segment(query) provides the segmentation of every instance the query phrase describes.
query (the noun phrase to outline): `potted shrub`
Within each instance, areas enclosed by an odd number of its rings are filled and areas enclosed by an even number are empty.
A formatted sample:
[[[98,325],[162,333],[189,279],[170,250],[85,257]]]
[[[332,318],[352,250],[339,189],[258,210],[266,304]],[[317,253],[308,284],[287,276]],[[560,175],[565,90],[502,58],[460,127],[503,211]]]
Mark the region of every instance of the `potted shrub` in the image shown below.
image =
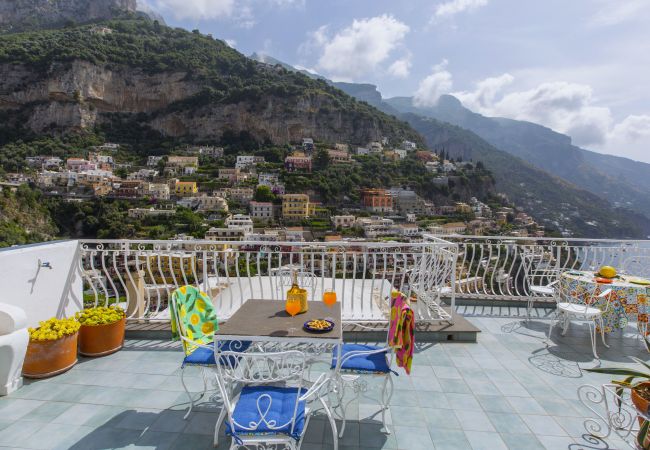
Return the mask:
[[[45,378],[65,372],[74,366],[77,361],[77,338],[80,325],[75,318],[59,319],[53,318],[46,321],[40,322],[38,328],[29,328],[30,338],[23,367],[23,376],[30,378]]]
[[[114,353],[122,348],[124,340],[126,317],[124,310],[117,306],[112,305],[108,307],[97,307],[89,308],[77,313],[76,317],[81,325],[79,336],[79,353],[85,356],[102,356]]]
[[[642,414],[646,416],[650,415],[650,372],[642,372],[635,369],[621,368],[603,368],[585,369],[586,371],[596,373],[625,376],[626,378],[622,380],[612,380],[612,382],[618,386],[616,393],[621,396],[623,389],[630,389],[630,398],[636,409]],[[637,435],[637,443],[639,447],[645,450],[650,450],[650,439],[649,432],[650,422],[640,417],[639,418],[640,429]],[[630,357],[636,362],[646,369],[650,371],[650,365],[635,357]]]

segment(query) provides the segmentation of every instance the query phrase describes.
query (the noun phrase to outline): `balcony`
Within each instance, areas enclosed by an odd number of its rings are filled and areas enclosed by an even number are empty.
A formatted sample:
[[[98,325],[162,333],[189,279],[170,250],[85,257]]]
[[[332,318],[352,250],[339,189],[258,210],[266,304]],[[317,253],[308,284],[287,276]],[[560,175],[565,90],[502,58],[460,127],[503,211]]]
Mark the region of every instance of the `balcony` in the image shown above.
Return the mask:
[[[555,332],[548,346],[544,340],[552,307],[547,298],[539,297],[530,321],[524,321],[526,301],[530,296],[519,262],[521,254],[532,255],[537,270],[549,265],[591,269],[607,262],[642,275],[647,243],[639,242],[450,237],[445,240],[429,237],[416,244],[380,243],[301,243],[168,241],[69,241],[0,250],[0,281],[4,301],[22,306],[33,322],[53,316],[69,315],[86,305],[121,303],[128,312],[130,333],[123,351],[98,359],[82,359],[71,371],[50,379],[27,382],[23,388],[0,400],[0,446],[28,448],[212,448],[212,430],[220,405],[211,394],[205,397],[186,421],[182,419],[188,404],[180,379],[181,348],[162,332],[159,339],[138,339],[148,329],[167,330],[169,293],[179,285],[193,284],[208,292],[218,306],[219,320],[227,320],[247,298],[281,298],[288,288],[286,273],[297,269],[312,298],[318,299],[324,288],[336,289],[351,339],[379,342],[378,331],[354,334],[353,328],[379,330],[388,320],[381,300],[395,287],[413,297],[419,329],[412,376],[394,377],[396,391],[391,401],[392,435],[380,433],[381,419],[376,401],[362,398],[348,409],[348,427],[339,448],[386,449],[528,449],[628,448],[616,437],[600,439],[587,435],[583,421],[596,415],[580,403],[577,391],[582,384],[601,385],[611,377],[587,373],[581,369],[594,366],[587,328],[576,321],[564,338]],[[608,336],[609,348],[599,348],[603,366],[630,365],[629,356],[649,359],[633,323],[623,330]],[[326,417],[318,415],[309,426],[302,450],[333,448]],[[446,342],[446,330],[466,322],[480,330],[473,342]],[[190,390],[200,392],[204,385],[198,371],[188,374]],[[441,333],[445,338],[420,339],[426,332]],[[229,448],[222,428],[220,448]]]

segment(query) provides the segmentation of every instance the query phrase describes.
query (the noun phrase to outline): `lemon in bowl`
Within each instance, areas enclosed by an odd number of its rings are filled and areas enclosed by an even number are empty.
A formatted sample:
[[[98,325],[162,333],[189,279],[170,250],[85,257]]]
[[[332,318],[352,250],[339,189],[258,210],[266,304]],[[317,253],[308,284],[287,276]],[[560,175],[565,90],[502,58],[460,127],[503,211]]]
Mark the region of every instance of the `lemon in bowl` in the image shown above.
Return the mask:
[[[613,278],[617,276],[617,272],[615,268],[610,266],[602,266],[599,270],[599,275],[605,278]]]

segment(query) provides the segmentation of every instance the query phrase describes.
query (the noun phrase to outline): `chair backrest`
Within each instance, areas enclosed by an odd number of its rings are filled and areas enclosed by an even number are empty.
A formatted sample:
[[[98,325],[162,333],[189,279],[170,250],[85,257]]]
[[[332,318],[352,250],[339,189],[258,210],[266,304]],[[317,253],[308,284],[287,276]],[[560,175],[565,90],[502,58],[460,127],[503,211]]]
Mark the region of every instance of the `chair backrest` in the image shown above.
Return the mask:
[[[525,288],[528,294],[531,295],[530,286],[546,286],[558,280],[562,270],[558,266],[551,253],[542,248],[530,247],[532,248],[524,248],[521,257],[522,265],[524,270],[525,280]]]
[[[562,282],[557,285],[561,299],[564,302],[573,304],[576,312],[581,313],[586,312],[588,308],[600,300],[598,296],[609,289],[609,285],[592,283],[588,284],[580,283],[566,283]],[[602,300],[606,301],[606,306],[605,311],[609,308],[609,298]]]
[[[269,353],[241,352],[226,351],[218,352],[215,356],[220,362],[217,366],[216,374],[218,386],[224,402],[231,430],[240,429],[254,432],[260,429],[272,430],[289,428],[292,435],[298,415],[299,398],[301,394],[297,395],[293,406],[293,413],[285,423],[279,423],[268,416],[273,400],[270,395],[264,394],[258,397],[256,406],[259,420],[241,424],[236,422],[233,416],[235,403],[235,393],[231,386],[243,385],[247,386],[256,385],[266,385],[297,388],[297,392],[303,393],[303,386],[306,374],[306,357],[303,352],[293,350],[289,351]]]
[[[407,299],[412,294],[425,301],[430,300],[439,303],[441,295],[450,293],[452,288],[448,283],[451,278],[452,270],[455,270],[455,264],[450,263],[451,260],[445,258],[441,255],[424,253],[409,273],[408,284]]]
[[[170,312],[172,323],[172,333],[174,337],[180,337],[182,342],[183,348],[186,354],[189,354],[197,348],[190,342],[195,342],[198,344],[210,344],[213,340],[214,333],[218,328],[218,323],[216,314],[212,302],[207,294],[190,285],[177,288],[172,294],[170,304]]]

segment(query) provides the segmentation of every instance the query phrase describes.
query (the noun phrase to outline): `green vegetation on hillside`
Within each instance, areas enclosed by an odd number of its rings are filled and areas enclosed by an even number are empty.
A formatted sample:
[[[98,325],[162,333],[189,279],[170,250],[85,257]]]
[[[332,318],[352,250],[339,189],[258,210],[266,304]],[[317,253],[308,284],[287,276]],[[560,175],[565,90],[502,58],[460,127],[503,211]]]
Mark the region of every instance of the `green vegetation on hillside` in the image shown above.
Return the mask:
[[[351,124],[360,121],[375,124],[387,136],[394,140],[407,139],[421,143],[421,137],[406,124],[364,103],[358,101],[323,81],[312,79],[302,74],[264,65],[247,58],[221,41],[202,34],[164,26],[144,18],[127,20],[113,20],[102,23],[113,31],[106,34],[92,32],[94,25],[89,25],[51,30],[44,30],[0,36],[0,63],[23,64],[40,77],[45,77],[55,64],[71,64],[74,60],[86,61],[118,71],[122,67],[136,68],[148,73],[187,73],[186,77],[199,82],[204,86],[199,93],[169,106],[169,110],[191,110],[207,105],[249,102],[256,103],[265,97],[274,97],[283,99],[319,97],[327,99],[327,104],[321,107],[331,111],[343,111]]]
[[[0,247],[33,243],[52,239],[57,235],[58,231],[52,220],[47,209],[42,204],[41,192],[33,190],[26,186],[19,186],[15,192],[7,188],[0,190]]]

